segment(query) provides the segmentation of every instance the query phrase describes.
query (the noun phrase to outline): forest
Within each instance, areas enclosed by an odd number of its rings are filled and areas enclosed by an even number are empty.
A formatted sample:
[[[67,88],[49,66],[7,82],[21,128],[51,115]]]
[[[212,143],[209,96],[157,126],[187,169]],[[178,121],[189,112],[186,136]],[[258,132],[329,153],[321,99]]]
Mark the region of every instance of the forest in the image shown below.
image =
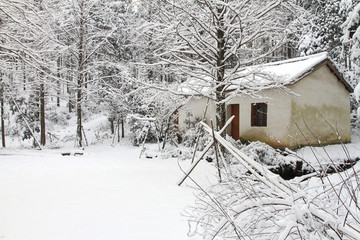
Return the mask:
[[[131,115],[156,117],[161,138],[165,135],[174,112],[186,101],[184,94],[178,91],[178,85],[190,78],[201,78],[208,76],[214,88],[214,98],[217,103],[217,125],[221,127],[225,122],[225,107],[223,91],[233,72],[245,66],[270,62],[327,51],[348,82],[356,87],[359,71],[359,1],[344,0],[238,1],[203,1],[99,0],[64,0],[3,0],[0,4],[0,87],[2,146],[6,146],[6,136],[27,139],[37,138],[34,146],[45,145],[52,133],[50,125],[64,123],[72,116],[76,116],[76,131],[74,135],[78,146],[84,146],[83,122],[88,116],[101,112],[107,115],[113,131]],[[240,94],[252,94],[250,89]]]
[[[360,239],[359,172],[360,148],[360,0],[0,0],[0,121],[1,134],[0,161],[0,239],[18,240],[27,239],[108,239],[167,239]],[[226,135],[226,128],[234,117],[226,115],[229,96],[259,98],[259,93],[270,86],[254,78],[248,85],[244,69],[299,57],[315,55],[322,60],[330,58],[332,79],[346,90],[346,102],[350,93],[352,143],[344,142],[334,126],[336,144],[327,145],[316,139],[317,146],[301,146],[297,149],[276,149],[259,141],[243,143]],[[210,126],[199,119],[184,121],[188,131],[182,130],[178,121],[181,107],[200,96],[214,103],[215,118]],[[266,115],[268,104],[251,102],[251,108]],[[201,80],[200,90],[183,88]],[[267,119],[260,118],[258,127],[266,126]],[[228,94],[228,88],[238,82],[236,90]],[[285,86],[277,84],[278,88],[290,95]],[[335,101],[339,96],[326,96]]]

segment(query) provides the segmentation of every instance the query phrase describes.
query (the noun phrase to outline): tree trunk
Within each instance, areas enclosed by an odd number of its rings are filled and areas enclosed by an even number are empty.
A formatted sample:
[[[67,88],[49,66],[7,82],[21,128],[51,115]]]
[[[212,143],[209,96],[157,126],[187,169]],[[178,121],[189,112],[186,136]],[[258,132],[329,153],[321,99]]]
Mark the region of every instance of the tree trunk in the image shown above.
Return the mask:
[[[23,81],[23,90],[26,91],[26,81],[27,83],[26,78],[26,70],[25,61],[22,61],[22,67]]]
[[[115,132],[114,119],[110,118],[112,119],[109,119],[110,123],[111,134],[113,135]]]
[[[44,146],[46,144],[46,140],[45,115],[45,89],[44,76],[44,72],[40,72],[40,94],[39,92],[40,98],[40,144]]]
[[[62,58],[58,57],[57,62],[57,107],[60,107],[60,102],[61,86],[61,75],[60,71],[61,63],[61,59]]]
[[[84,44],[85,27],[82,5],[80,7],[80,14],[79,31],[78,58],[78,72],[77,77],[78,75],[77,84],[77,97],[76,101],[77,105],[77,132],[78,146],[82,148],[82,101],[83,95],[82,97],[82,92],[84,77],[83,69],[84,65]]]
[[[224,61],[225,57],[225,40],[224,38],[225,34],[224,30],[223,13],[223,7],[219,7],[217,10],[219,17],[217,25],[217,63],[216,70],[217,68],[216,82],[217,86],[216,91],[216,120],[217,129],[221,129],[225,125],[226,115],[226,106],[224,100],[225,99],[224,84],[223,85],[225,74],[225,65]],[[225,135],[225,132],[222,134]]]
[[[79,75],[78,82],[77,99],[77,132],[78,146],[81,147],[82,147],[82,111],[81,100],[82,96],[81,83],[81,78]]]
[[[117,119],[117,130],[118,142],[120,142],[120,121],[121,120]]]
[[[2,147],[4,148],[6,147],[5,138],[5,132],[4,115],[5,115],[4,110],[4,100],[3,91],[3,87],[1,87],[0,90],[0,103],[1,107],[0,105],[1,111],[1,129],[2,143]]]
[[[67,89],[68,97],[68,109],[69,113],[71,113],[73,108],[73,101],[72,96],[73,92],[71,88],[70,84],[73,83],[74,79],[73,78],[73,71],[71,68],[71,71],[67,74],[69,74],[68,77]]]
[[[121,127],[122,131],[121,137],[124,138],[124,120],[125,119],[121,118],[121,123],[122,129]]]

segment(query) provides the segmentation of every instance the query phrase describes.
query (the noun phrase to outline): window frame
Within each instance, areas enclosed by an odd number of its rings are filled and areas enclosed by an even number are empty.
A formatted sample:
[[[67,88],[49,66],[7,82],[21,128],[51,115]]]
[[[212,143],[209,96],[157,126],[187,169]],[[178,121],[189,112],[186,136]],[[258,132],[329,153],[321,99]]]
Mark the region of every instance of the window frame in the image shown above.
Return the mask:
[[[256,103],[251,103],[251,127],[267,127],[267,122],[268,122],[267,118],[268,112],[268,104],[264,102],[260,102]]]

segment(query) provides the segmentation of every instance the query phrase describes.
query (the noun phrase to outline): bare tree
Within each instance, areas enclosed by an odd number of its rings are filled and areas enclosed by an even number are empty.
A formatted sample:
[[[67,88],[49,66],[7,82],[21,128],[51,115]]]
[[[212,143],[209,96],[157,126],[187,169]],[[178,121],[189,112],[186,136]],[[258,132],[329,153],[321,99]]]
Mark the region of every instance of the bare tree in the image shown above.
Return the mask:
[[[62,50],[66,53],[65,65],[69,65],[70,73],[74,71],[75,77],[76,104],[77,122],[77,145],[83,147],[83,105],[87,98],[87,94],[91,85],[98,80],[98,76],[97,67],[104,65],[102,51],[106,46],[110,45],[108,40],[115,28],[108,19],[112,16],[111,15],[106,2],[94,0],[89,1],[83,0],[77,0],[69,1],[62,1],[57,3],[57,7],[63,11],[55,17],[59,23],[58,35],[62,35],[59,42],[62,46]]]
[[[231,82],[236,79],[236,72],[242,67],[263,62],[264,58],[270,56],[282,44],[285,37],[284,32],[287,23],[286,16],[294,9],[290,1],[278,1],[272,0],[262,1],[232,0],[198,0],[192,1],[184,0],[172,1],[168,0],[157,6],[161,8],[160,14],[153,25],[146,24],[151,27],[153,32],[157,37],[153,37],[154,45],[158,42],[168,42],[167,47],[162,46],[155,51],[155,55],[161,64],[170,64],[179,71],[189,77],[203,81],[211,89],[206,96],[216,102],[216,124],[219,129],[225,124],[225,113],[226,91]],[[245,89],[246,85],[241,87]]]
[[[52,42],[52,36],[51,19],[43,1],[22,1],[4,0],[0,5],[0,15],[3,22],[3,28],[0,34],[2,40],[0,44],[1,52],[3,57],[11,60],[15,66],[14,71],[11,71],[11,85],[7,90],[13,92],[7,96],[14,96],[17,90],[30,91],[35,91],[35,100],[38,100],[40,127],[41,144],[45,146],[46,142],[45,113],[47,76],[51,75],[51,70],[52,54],[55,46]],[[28,72],[37,73],[37,79],[32,81],[27,81]],[[7,64],[3,67],[7,68]]]

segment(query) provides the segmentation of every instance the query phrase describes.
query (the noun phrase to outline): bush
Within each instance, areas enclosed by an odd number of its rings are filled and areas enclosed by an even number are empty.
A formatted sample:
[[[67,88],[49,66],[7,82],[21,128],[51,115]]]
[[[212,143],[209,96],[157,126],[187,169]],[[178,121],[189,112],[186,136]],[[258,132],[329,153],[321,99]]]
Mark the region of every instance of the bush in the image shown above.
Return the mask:
[[[296,179],[292,181],[286,181],[278,177],[252,159],[257,157],[259,161],[267,157],[276,158],[277,153],[269,149],[270,153],[266,153],[267,147],[257,143],[243,147],[253,157],[249,157],[239,151],[234,151],[234,157],[247,172],[233,171],[227,171],[222,181],[206,189],[202,188],[197,182],[193,181],[199,188],[195,204],[187,208],[185,214],[188,218],[191,234],[201,236],[205,239],[326,239],[360,239],[360,208],[358,204],[359,194],[359,178],[360,168],[359,164],[344,172],[331,175],[319,176],[307,179]]]
[[[71,115],[67,112],[69,111],[63,111],[59,112],[52,110],[51,110],[47,112],[47,119],[54,124],[59,125],[65,126],[68,125],[68,121],[71,117]]]
[[[130,128],[131,133],[130,138],[130,139],[134,146],[138,146],[144,141],[146,136],[146,140],[145,142],[151,142],[153,143],[157,141],[158,137],[156,127],[154,123],[149,121],[143,120],[139,120],[140,117],[136,116],[130,116],[127,118],[127,122]]]
[[[358,132],[360,132],[360,119],[359,112],[358,112],[360,108],[360,104],[357,100],[356,102],[355,95],[353,94],[351,94],[350,102],[351,106],[351,125],[352,129]]]
[[[197,127],[195,127],[188,129],[183,135],[183,140],[182,144],[186,147],[192,148],[196,145],[197,139],[199,136],[199,132]],[[200,133],[200,138],[198,142],[198,146],[197,149],[198,151],[202,151],[210,140],[211,138],[210,136]]]

